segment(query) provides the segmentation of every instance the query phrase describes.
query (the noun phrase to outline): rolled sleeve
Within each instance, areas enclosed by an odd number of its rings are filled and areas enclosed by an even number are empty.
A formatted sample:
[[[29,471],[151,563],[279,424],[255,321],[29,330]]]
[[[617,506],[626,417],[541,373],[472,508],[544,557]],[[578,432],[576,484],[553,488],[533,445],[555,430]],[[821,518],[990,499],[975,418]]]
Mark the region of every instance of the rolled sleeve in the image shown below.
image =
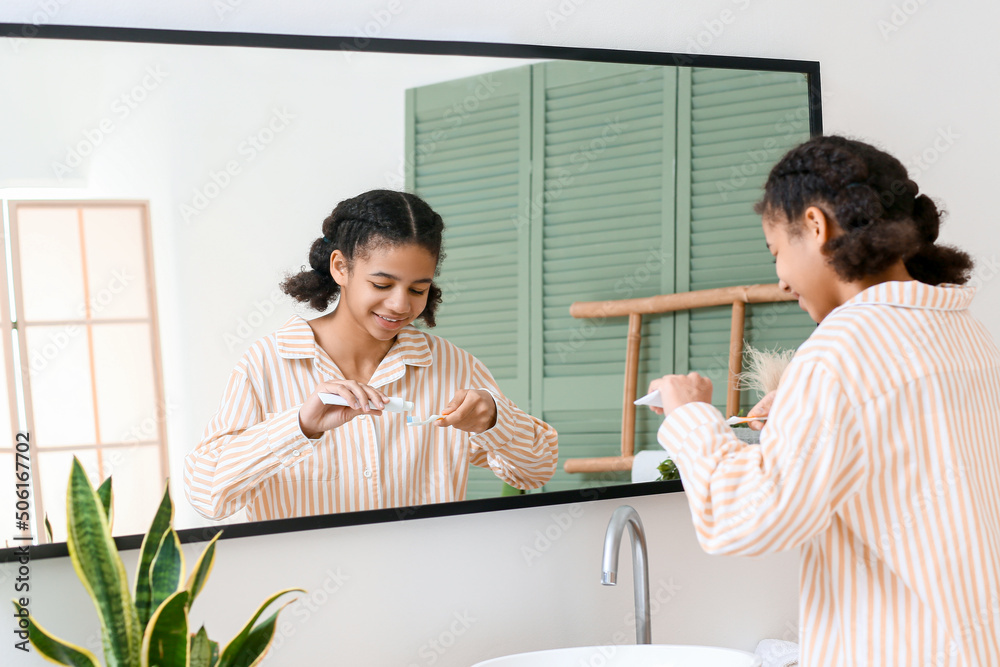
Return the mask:
[[[313,442],[302,433],[298,418],[299,406],[277,413],[264,414],[252,382],[242,371],[238,370],[232,375],[219,411],[207,427],[204,438],[185,458],[184,476],[186,496],[194,508],[206,518],[222,519],[235,513],[245,506],[259,485],[282,469],[296,465],[314,452]]]
[[[480,388],[489,392],[495,403],[497,416],[494,426],[486,431],[472,435],[471,440],[474,445],[490,452],[500,449],[509,445],[513,442],[516,425],[514,411],[506,401],[500,399],[494,391],[488,388]]]
[[[779,389],[759,446],[740,441],[716,408],[706,403],[688,403],[668,413],[657,433],[659,443],[670,453],[681,475],[701,547],[708,552],[753,555],[788,550],[799,546],[826,528],[840,505],[856,491],[865,472],[856,437],[852,437],[852,412],[835,376],[819,365],[792,362]]]
[[[721,413],[713,406],[707,403],[699,402],[682,405],[668,414],[658,429],[658,442],[668,451],[675,462],[682,459],[690,463],[693,459],[711,454],[711,448],[727,439],[736,439],[731,430],[724,422]]]

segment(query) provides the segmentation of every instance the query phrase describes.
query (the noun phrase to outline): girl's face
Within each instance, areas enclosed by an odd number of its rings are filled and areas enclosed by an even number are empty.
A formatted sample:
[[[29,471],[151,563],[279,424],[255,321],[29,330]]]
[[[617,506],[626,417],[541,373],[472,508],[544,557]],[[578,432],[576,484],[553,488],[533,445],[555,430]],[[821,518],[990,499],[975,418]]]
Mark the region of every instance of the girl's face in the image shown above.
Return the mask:
[[[375,338],[384,341],[391,340],[400,329],[414,321],[424,311],[438,259],[424,248],[414,243],[397,246],[385,246],[372,249],[364,256],[356,256],[350,270],[343,254],[337,249],[331,256],[331,274],[342,289],[338,310],[345,307],[357,324]]]
[[[815,322],[819,323],[835,308],[841,304],[840,292],[841,280],[828,262],[827,257],[822,251],[822,247],[836,230],[832,223],[818,207],[809,207],[799,222],[798,234],[790,233],[788,221],[766,212],[763,218],[763,229],[768,248],[775,259],[776,271],[781,289],[797,297],[800,308],[806,311]]]

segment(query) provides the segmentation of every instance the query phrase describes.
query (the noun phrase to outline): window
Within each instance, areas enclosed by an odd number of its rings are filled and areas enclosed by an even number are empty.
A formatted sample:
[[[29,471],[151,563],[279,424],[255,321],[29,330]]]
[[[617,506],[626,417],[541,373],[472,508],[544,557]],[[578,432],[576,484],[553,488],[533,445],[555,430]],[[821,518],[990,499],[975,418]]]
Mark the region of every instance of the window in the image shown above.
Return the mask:
[[[95,485],[113,474],[117,496],[130,498],[130,503],[115,503],[114,532],[120,534],[142,533],[162,494],[166,451],[161,376],[147,204],[132,202],[70,202],[4,201],[9,233],[5,235],[10,261],[10,288],[4,296],[4,361],[20,373],[7,373],[6,395],[11,423],[30,434],[35,536],[43,536],[42,517],[48,515],[55,541],[65,540],[65,489],[73,456],[78,457]],[[12,464],[8,448],[0,454],[0,462],[9,470]]]

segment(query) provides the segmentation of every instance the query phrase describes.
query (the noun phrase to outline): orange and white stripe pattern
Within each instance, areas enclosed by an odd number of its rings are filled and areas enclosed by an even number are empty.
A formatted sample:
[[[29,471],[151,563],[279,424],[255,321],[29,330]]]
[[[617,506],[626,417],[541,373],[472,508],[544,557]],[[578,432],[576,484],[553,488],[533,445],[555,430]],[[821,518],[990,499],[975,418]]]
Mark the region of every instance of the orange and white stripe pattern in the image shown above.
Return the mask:
[[[755,555],[801,547],[800,590],[800,641],[803,667],[912,665],[923,667],[1000,665],[1000,352],[988,332],[967,310],[975,289],[951,285],[933,286],[910,281],[884,283],[868,288],[831,312],[798,350],[781,383],[759,446],[739,442],[716,409],[702,402],[685,405],[666,416],[657,436],[680,470],[699,541],[709,553]]]
[[[464,500],[469,464],[491,468],[499,478],[520,489],[538,488],[552,477],[557,463],[557,434],[549,425],[524,413],[502,394],[487,368],[475,357],[443,339],[406,326],[367,383],[388,395],[415,402],[417,417],[440,413],[459,389],[487,389],[497,402],[497,423],[491,430],[475,435],[449,427],[406,425],[406,414],[384,411],[381,416],[362,415],[312,441],[303,436],[298,419],[299,408],[320,382],[344,377],[328,355],[318,346],[307,322],[296,315],[275,333],[254,343],[233,371],[217,414],[207,426],[204,439],[185,459],[185,493],[197,511],[210,519],[222,519],[245,507],[250,521]]]

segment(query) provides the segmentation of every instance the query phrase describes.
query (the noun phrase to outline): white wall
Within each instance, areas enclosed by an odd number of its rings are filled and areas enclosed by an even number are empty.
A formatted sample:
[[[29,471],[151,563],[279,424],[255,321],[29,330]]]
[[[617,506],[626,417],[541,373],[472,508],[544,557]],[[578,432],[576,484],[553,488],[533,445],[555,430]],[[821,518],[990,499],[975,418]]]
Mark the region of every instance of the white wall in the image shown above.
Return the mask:
[[[204,621],[211,638],[225,643],[268,595],[286,587],[306,587],[310,596],[283,611],[275,646],[265,665],[342,665],[354,667],[464,667],[491,657],[546,648],[635,642],[630,548],[626,538],[621,547],[618,586],[599,585],[604,531],[618,501],[601,500],[586,503],[219,541],[213,573],[192,611],[194,630]],[[630,502],[642,516],[648,539],[653,642],[724,645],[752,651],[761,637],[794,638],[797,630],[796,553],[754,559],[708,556],[698,547],[684,495],[635,497]],[[90,603],[66,559],[36,561],[32,564],[33,614],[51,633],[99,652],[99,629]],[[0,664],[46,665],[35,655],[18,657],[8,637],[0,645]],[[0,570],[0,591],[13,591],[11,567]],[[184,551],[190,567],[202,547],[191,544]],[[136,551],[126,552],[126,568],[132,576]]]
[[[678,2],[595,0],[512,0],[502,3],[386,1],[344,3],[308,2],[266,3],[255,0],[179,0],[173,3],[59,2],[8,0],[0,10],[0,20],[106,25],[350,35],[366,30],[379,37],[515,42],[818,60],[823,70],[825,131],[845,133],[875,142],[921,171],[915,180],[952,213],[942,237],[973,252],[980,261],[981,290],[974,310],[1000,339],[1000,238],[991,221],[993,158],[1000,153],[1000,134],[994,126],[1000,95],[994,68],[1000,57],[995,35],[1000,5],[968,2],[934,3],[919,0],[795,2],[791,0],[682,0]],[[468,612],[477,620],[434,665],[466,665],[484,656],[551,646],[607,641],[631,605],[627,580],[615,590],[594,584],[603,526],[617,502],[585,504],[585,513],[543,557],[528,567],[518,549],[554,523],[547,508],[427,520],[404,526],[384,525],[225,543],[201,608],[218,638],[231,634],[246,610],[271,590],[296,583],[317,591],[325,570],[311,561],[318,553],[352,577],[327,605],[302,624],[268,664],[315,664],[320,656],[350,664],[391,665],[432,664],[419,650],[429,640],[445,636],[454,613]],[[794,553],[755,561],[708,557],[698,552],[682,496],[635,499],[650,534],[654,583],[674,577],[683,587],[653,620],[654,641],[717,643],[750,649],[763,636],[780,637],[795,624]],[[78,594],[66,563],[36,563],[36,612],[57,631],[73,627],[89,605]],[[924,154],[933,164],[918,167],[911,158]]]

